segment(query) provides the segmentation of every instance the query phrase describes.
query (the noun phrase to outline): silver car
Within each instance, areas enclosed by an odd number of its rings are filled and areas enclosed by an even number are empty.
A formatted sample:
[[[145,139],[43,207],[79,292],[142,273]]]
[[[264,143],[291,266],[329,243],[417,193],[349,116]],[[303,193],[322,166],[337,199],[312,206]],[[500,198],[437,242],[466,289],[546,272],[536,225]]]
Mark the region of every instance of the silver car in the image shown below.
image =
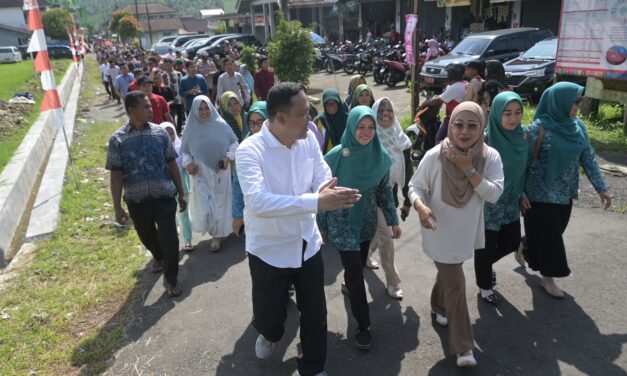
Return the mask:
[[[17,47],[13,46],[2,46],[4,47],[0,47],[0,62],[5,63],[14,63],[21,62],[22,60],[22,56],[20,52]]]

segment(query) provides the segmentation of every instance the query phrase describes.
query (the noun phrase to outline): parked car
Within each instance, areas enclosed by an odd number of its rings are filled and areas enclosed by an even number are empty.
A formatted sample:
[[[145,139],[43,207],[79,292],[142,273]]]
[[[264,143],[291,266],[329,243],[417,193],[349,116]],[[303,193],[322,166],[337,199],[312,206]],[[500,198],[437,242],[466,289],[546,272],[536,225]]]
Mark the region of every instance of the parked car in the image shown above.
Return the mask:
[[[202,48],[211,46],[216,40],[221,39],[225,37],[233,37],[238,34],[220,34],[222,35],[217,35],[207,38],[196,40],[196,42],[188,44],[181,49],[182,56],[188,59],[193,59],[197,56],[197,52]]]
[[[181,47],[184,43],[193,39],[204,38],[206,38],[210,36],[207,34],[195,34],[193,35],[189,35],[179,36],[172,41],[171,43],[172,47],[177,48]]]
[[[167,43],[169,44],[175,40],[178,36],[179,35],[174,35],[176,36],[166,36],[161,38],[157,43]]]
[[[16,63],[22,61],[22,55],[18,48],[14,46],[4,46],[0,48],[0,62],[5,63]]]
[[[150,48],[155,51],[160,55],[162,56],[168,53],[169,49],[173,49],[172,44],[159,42],[154,44]]]
[[[423,66],[420,75],[421,88],[439,92],[445,87],[447,74],[446,67],[453,62],[465,63],[478,58],[487,60],[494,59],[504,62],[518,56],[539,41],[554,36],[549,29],[527,28],[512,28],[478,33],[470,35],[457,44],[449,54],[427,62]]]
[[[50,46],[50,45],[47,47],[48,51],[49,57],[54,59],[67,58],[72,58],[72,52],[69,46],[61,45],[56,45]]]
[[[537,102],[545,89],[552,85],[555,73],[556,58],[558,38],[551,38],[537,43],[523,54],[515,59],[509,61],[504,64],[507,84],[522,97],[530,98],[532,101]],[[557,77],[559,81],[565,80],[585,85],[586,77],[567,76],[559,75]]]
[[[220,56],[224,56],[224,47],[226,41],[233,41],[249,46],[261,47],[262,45],[256,37],[252,35],[242,34],[237,35],[225,36],[214,41],[210,46],[202,48],[197,51],[197,54],[203,52],[207,52],[209,56],[219,55]]]

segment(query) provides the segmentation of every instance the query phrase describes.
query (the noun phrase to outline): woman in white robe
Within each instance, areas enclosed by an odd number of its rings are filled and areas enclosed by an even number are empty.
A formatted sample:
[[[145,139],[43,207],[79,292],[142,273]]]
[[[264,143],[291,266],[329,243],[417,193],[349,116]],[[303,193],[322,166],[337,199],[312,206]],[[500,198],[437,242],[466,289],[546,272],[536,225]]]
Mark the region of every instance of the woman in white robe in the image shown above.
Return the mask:
[[[234,159],[236,149],[238,145],[237,138],[229,126],[220,116],[208,97],[202,95],[194,98],[189,116],[183,133],[181,151],[183,165],[192,177],[192,186],[190,196],[190,210],[193,231],[212,235],[210,250],[214,252],[220,250],[220,244],[231,232],[231,170],[230,161]]]

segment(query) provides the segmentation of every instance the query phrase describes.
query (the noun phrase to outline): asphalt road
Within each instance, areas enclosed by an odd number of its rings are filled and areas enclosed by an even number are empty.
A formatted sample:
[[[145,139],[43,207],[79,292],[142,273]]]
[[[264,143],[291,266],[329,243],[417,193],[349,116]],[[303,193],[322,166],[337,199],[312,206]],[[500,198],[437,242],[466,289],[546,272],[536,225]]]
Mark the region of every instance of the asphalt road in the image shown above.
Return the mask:
[[[328,357],[326,370],[334,375],[626,375],[627,357],[623,350],[627,337],[625,258],[627,216],[596,209],[575,209],[565,236],[572,275],[559,283],[566,293],[565,300],[554,300],[540,288],[538,275],[518,267],[512,257],[507,257],[495,266],[498,277],[497,291],[503,296],[497,309],[478,300],[472,262],[465,263],[468,303],[476,341],[475,354],[479,364],[475,369],[458,370],[447,350],[447,331],[433,322],[430,316],[429,298],[436,268],[421,250],[421,237],[415,212],[402,224],[403,236],[396,242],[398,265],[406,298],[399,303],[386,295],[383,270],[365,272],[371,315],[373,339],[371,351],[363,352],[355,348],[352,341],[356,323],[347,313],[349,301],[340,293],[341,265],[336,249],[326,247],[322,250],[325,263],[325,287],[328,310]],[[229,239],[219,253],[208,253],[209,238],[201,238],[196,251],[181,258],[180,277],[184,287],[183,295],[172,300],[165,295],[161,277],[145,272],[141,276],[145,281],[138,286],[143,302],[130,302],[137,310],[126,334],[128,342],[111,360],[107,375],[217,375],[224,376],[291,375],[296,369],[298,323],[296,306],[290,303],[285,335],[269,360],[262,361],[255,359],[254,344],[257,334],[250,324],[252,315],[250,275],[242,241],[236,238]]]

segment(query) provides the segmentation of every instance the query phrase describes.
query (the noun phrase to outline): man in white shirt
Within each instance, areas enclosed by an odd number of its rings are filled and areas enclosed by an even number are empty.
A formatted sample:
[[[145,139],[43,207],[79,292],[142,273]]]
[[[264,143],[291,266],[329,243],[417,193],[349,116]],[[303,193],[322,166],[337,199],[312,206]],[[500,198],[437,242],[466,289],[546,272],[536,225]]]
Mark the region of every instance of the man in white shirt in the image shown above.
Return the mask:
[[[234,62],[232,58],[227,58],[223,61],[225,73],[219,76],[218,80],[216,101],[219,103],[223,93],[227,91],[232,91],[237,95],[240,102],[246,108],[248,108],[251,102],[250,94],[250,90],[246,81],[240,73],[234,71]]]
[[[107,99],[112,99],[112,90],[114,90],[111,86],[108,79],[109,75],[109,62],[106,60],[104,60],[100,67],[101,73],[101,81],[103,84],[107,93],[109,98]]]
[[[350,207],[360,199],[359,191],[335,186],[338,179],[332,178],[330,169],[324,161],[315,137],[307,128],[309,104],[302,84],[286,82],[274,86],[268,93],[267,102],[268,119],[260,132],[246,139],[239,147],[236,154],[237,171],[245,202],[246,244],[252,281],[253,324],[260,334],[255,345],[256,357],[267,360],[283,333],[289,299],[288,287],[294,284],[300,315],[300,333],[303,356],[297,360],[299,375],[328,375],[323,371],[326,358],[326,304],[324,292],[324,269],[320,249],[322,239],[316,223],[316,213],[320,210],[336,210]]]

